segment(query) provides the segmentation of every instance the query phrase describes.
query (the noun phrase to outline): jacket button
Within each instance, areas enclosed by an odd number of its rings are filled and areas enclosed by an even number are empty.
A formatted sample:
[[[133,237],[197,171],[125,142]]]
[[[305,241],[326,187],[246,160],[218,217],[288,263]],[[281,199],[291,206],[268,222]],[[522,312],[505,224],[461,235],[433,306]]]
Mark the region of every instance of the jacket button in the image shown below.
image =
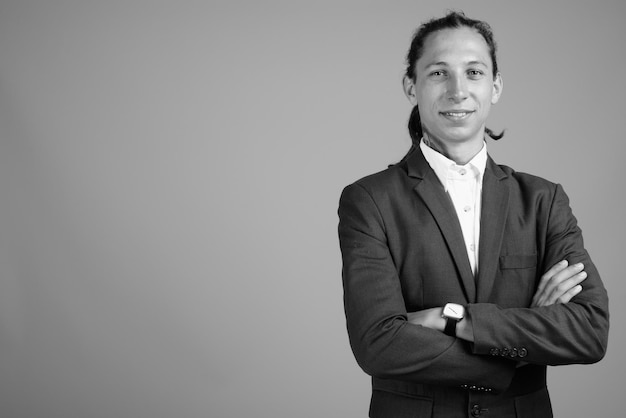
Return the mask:
[[[500,350],[497,348],[493,348],[490,350],[490,354],[493,356],[498,356],[500,354]]]
[[[501,355],[504,356],[508,356],[510,349],[506,347],[501,350]]]
[[[518,356],[518,349],[516,348],[512,348],[510,354],[509,354],[511,358],[514,358]]]
[[[527,354],[527,349],[523,348],[520,348],[518,354],[519,357],[522,358],[526,356]]]
[[[480,416],[482,411],[481,410],[480,406],[478,404],[474,404],[471,409],[471,415],[474,417],[478,417]]]

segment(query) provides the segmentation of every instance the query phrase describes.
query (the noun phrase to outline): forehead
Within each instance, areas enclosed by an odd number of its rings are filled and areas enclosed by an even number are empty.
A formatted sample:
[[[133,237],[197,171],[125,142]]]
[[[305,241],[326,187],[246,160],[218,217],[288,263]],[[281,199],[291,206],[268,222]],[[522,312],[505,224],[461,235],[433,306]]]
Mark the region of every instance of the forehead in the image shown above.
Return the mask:
[[[424,43],[423,52],[417,63],[419,67],[424,67],[437,63],[443,63],[451,65],[455,64],[471,62],[481,62],[491,68],[492,64],[488,45],[482,35],[472,28],[464,27],[439,30],[428,35]]]

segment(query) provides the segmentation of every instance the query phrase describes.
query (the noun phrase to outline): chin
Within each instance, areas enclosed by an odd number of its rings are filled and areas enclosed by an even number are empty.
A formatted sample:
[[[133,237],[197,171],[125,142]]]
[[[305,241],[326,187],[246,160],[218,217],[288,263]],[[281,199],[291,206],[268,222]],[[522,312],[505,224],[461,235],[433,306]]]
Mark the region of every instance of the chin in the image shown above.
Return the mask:
[[[442,134],[437,136],[443,141],[441,142],[458,143],[470,142],[476,139],[477,131],[470,131],[465,129],[453,130],[447,130],[440,133]]]

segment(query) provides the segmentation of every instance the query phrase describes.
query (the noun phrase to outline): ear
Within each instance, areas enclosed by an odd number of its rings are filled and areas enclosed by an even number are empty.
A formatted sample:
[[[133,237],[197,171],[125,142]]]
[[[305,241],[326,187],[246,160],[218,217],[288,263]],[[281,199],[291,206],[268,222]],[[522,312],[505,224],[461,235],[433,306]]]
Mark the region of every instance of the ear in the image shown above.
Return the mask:
[[[503,81],[500,73],[497,73],[493,81],[493,86],[491,103],[495,105],[498,101],[502,93],[503,85]]]
[[[417,105],[416,89],[414,81],[409,77],[406,74],[403,79],[403,88],[406,96],[410,102],[413,106]]]

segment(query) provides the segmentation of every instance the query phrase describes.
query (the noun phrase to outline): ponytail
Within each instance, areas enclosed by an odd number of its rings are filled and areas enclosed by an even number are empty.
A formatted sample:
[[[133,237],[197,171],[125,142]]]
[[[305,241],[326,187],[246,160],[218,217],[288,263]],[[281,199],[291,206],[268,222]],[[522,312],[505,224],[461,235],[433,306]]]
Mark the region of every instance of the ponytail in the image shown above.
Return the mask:
[[[403,163],[419,146],[420,141],[423,135],[423,131],[422,129],[418,106],[416,104],[412,110],[409,119],[408,124],[408,128],[412,143],[410,148],[407,153],[397,164]]]
[[[415,105],[412,110],[409,119],[408,124],[408,128],[411,139],[413,145],[417,146],[422,138],[423,134],[419,112],[418,106]]]
[[[498,134],[495,133],[490,129],[486,127],[485,129],[485,133],[494,140],[498,140],[502,138],[504,136],[505,130],[503,130]]]

